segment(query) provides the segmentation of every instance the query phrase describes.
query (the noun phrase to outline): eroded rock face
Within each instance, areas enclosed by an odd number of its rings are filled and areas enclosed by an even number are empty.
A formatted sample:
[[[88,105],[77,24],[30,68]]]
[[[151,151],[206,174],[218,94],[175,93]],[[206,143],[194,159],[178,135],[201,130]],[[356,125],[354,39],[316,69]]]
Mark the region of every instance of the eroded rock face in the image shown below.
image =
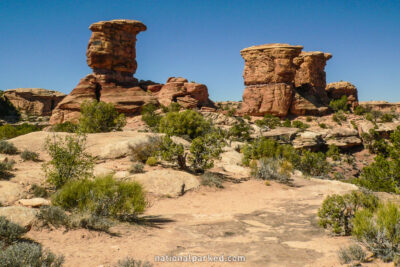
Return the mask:
[[[143,105],[150,103],[157,104],[157,99],[149,92],[143,89],[141,84],[133,76],[137,68],[135,44],[136,42],[136,35],[140,32],[146,30],[146,26],[141,22],[133,20],[113,20],[94,23],[90,27],[93,33],[89,41],[87,52],[87,63],[93,69],[93,73],[88,75],[80,81],[76,88],[66,97],[61,101],[53,112],[50,121],[51,124],[61,123],[65,121],[78,121],[80,114],[80,105],[86,100],[96,100],[114,104],[117,110],[128,115],[132,115],[138,113]],[[142,85],[145,88],[150,85],[146,83]]]
[[[10,89],[5,91],[4,95],[21,113],[29,115],[42,116],[50,116],[52,111],[56,106],[66,95],[60,92],[38,88],[19,88],[17,89]]]
[[[316,52],[303,52],[293,60],[297,68],[294,81],[295,85],[295,91],[294,96],[290,110],[290,113],[296,115],[322,115],[328,112],[328,108],[326,107],[329,103],[329,99],[325,90],[326,84],[326,74],[324,70],[326,63],[332,56],[330,53]]]
[[[167,81],[159,90],[151,88],[152,93],[156,96],[160,104],[165,106],[169,106],[172,102],[176,102],[185,108],[197,108],[205,106],[213,106],[212,100],[209,100],[208,90],[206,85],[193,82],[188,82],[188,80],[184,78],[180,77],[170,77]]]
[[[328,95],[330,99],[339,99],[344,95],[346,95],[348,99],[348,104],[353,108],[354,108],[359,105],[358,104],[358,95],[357,88],[352,84],[350,82],[342,81],[343,82],[338,82],[330,83],[326,86],[326,90]]]

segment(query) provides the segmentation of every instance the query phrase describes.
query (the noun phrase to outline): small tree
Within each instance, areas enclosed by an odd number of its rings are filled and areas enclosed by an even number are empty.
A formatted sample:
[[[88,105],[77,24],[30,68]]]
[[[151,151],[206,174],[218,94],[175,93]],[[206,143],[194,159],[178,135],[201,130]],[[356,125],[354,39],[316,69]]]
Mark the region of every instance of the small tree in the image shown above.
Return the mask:
[[[81,106],[81,115],[79,123],[79,130],[85,133],[89,133],[108,132],[112,130],[120,130],[126,124],[126,120],[124,114],[119,114],[115,108],[113,104],[109,103],[93,101],[92,102],[84,101]]]
[[[190,159],[192,166],[196,172],[204,172],[204,170],[213,167],[213,158],[217,158],[222,151],[222,146],[223,142],[218,135],[218,133],[211,133],[204,136],[197,137],[193,140],[190,149]]]
[[[161,118],[162,117],[154,112],[158,109],[157,108],[155,105],[151,104],[148,104],[144,106],[143,105],[141,115],[142,113],[142,119],[152,130],[158,129],[160,122]]]
[[[162,139],[159,154],[163,160],[170,161],[176,161],[178,164],[180,169],[186,169],[186,154],[184,153],[184,149],[183,145],[174,143],[171,138],[167,135]]]
[[[83,179],[92,176],[94,160],[90,155],[85,152],[86,136],[82,135],[67,135],[63,138],[59,136],[54,135],[53,138],[48,137],[45,142],[45,148],[52,160],[43,164],[43,169],[49,183],[53,184],[57,189],[61,187],[70,180]]]
[[[335,111],[340,111],[338,110],[347,111],[349,110],[348,100],[348,97],[345,95],[343,95],[340,99],[332,100],[331,101],[329,105],[329,107],[333,109]]]

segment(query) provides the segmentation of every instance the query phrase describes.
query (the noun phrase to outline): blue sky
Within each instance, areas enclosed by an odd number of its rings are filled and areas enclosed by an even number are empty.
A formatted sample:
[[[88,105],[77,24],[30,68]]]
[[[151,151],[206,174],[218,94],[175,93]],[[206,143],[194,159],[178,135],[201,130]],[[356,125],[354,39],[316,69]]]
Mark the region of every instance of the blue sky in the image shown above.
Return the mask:
[[[244,63],[239,51],[247,46],[278,42],[304,46],[305,51],[321,51],[333,53],[333,57],[328,63],[326,69],[328,82],[343,80],[352,82],[358,87],[360,100],[386,100],[392,102],[400,102],[400,1],[354,1],[350,0],[317,1],[195,0],[91,1],[57,0],[0,0],[0,89],[35,87],[58,90],[68,94],[81,79],[92,71],[86,64],[86,49],[91,33],[88,27],[93,22],[120,18],[141,20],[149,29],[137,36],[137,53],[138,69],[134,77],[164,83],[169,76],[180,76],[208,85],[211,100],[240,100],[244,89],[242,74]]]

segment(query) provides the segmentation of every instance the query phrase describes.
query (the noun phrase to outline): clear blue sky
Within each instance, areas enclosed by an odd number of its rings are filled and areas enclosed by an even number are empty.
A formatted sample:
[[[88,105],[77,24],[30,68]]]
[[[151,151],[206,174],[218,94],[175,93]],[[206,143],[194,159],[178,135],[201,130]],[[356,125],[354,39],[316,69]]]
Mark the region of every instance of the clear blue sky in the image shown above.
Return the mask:
[[[38,87],[57,90],[68,93],[76,86],[80,79],[92,71],[86,64],[86,48],[91,33],[88,28],[91,23],[119,18],[141,20],[149,29],[138,35],[137,48],[138,69],[135,78],[164,82],[171,76],[180,76],[208,85],[211,100],[240,100],[244,89],[242,74],[244,63],[238,51],[249,46],[277,42],[304,46],[305,51],[318,50],[334,54],[326,68],[328,82],[343,80],[350,81],[358,87],[360,100],[385,100],[393,102],[400,101],[400,1],[353,1],[349,0],[319,1],[197,0],[123,1],[113,0],[85,1],[63,0],[38,1],[32,0],[0,0],[0,89],[27,87]]]

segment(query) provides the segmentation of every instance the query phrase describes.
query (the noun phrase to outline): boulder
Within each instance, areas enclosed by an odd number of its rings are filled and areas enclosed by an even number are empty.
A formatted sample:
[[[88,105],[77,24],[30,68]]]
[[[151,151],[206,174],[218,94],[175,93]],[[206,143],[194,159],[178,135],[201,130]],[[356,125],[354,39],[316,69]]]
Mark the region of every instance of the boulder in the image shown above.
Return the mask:
[[[300,131],[300,129],[298,128],[280,127],[276,127],[278,128],[272,129],[270,130],[262,133],[262,136],[279,140],[285,140],[289,141],[293,140]]]
[[[23,196],[24,192],[24,187],[19,184],[9,181],[0,181],[0,203],[3,205],[8,205],[12,204]]]
[[[373,129],[381,136],[387,138],[389,138],[390,134],[394,131],[400,126],[400,122],[377,123],[375,124],[369,121],[364,121],[358,124],[358,131],[360,136],[364,133],[368,133],[369,135],[370,130]]]
[[[143,185],[146,191],[159,196],[168,196],[175,197],[181,195],[182,191],[185,192],[197,188],[200,184],[197,178],[193,175],[186,172],[169,169],[158,170],[150,171],[145,173],[132,175],[126,178],[132,181],[136,181]]]
[[[317,132],[309,131],[306,131],[299,133],[296,137],[292,142],[294,148],[298,149],[302,148],[317,149],[324,145],[323,134]]]
[[[19,199],[17,203],[23,206],[30,207],[35,207],[48,206],[52,203],[48,200],[43,198],[34,198],[30,199]]]
[[[10,221],[21,226],[22,227],[26,228],[30,228],[37,220],[37,215],[39,211],[36,209],[20,206],[11,206],[7,207],[0,207],[0,216],[3,216]]]
[[[358,131],[350,128],[341,127],[337,127],[328,131],[327,135],[323,137],[324,141],[325,141],[326,145],[334,145],[340,148],[345,149],[357,146],[361,146],[363,141],[359,138]]]
[[[348,99],[348,104],[353,108],[354,108],[359,105],[358,104],[358,94],[357,89],[354,85],[349,82],[343,81],[339,82],[336,82],[327,84],[326,88],[326,92],[327,92],[329,98],[334,100],[339,99],[343,96],[346,95]]]
[[[188,82],[188,80],[184,78],[180,77],[170,77],[160,90],[153,91],[153,93],[157,98],[160,104],[168,107],[171,103],[176,102],[185,108],[200,108],[204,106],[208,106],[212,107],[213,105],[212,101],[209,99],[208,90],[206,85],[193,82]]]
[[[27,115],[44,116],[50,116],[53,110],[57,105],[66,95],[60,92],[38,88],[18,88],[16,89],[9,89],[4,92],[4,96],[22,113]]]

